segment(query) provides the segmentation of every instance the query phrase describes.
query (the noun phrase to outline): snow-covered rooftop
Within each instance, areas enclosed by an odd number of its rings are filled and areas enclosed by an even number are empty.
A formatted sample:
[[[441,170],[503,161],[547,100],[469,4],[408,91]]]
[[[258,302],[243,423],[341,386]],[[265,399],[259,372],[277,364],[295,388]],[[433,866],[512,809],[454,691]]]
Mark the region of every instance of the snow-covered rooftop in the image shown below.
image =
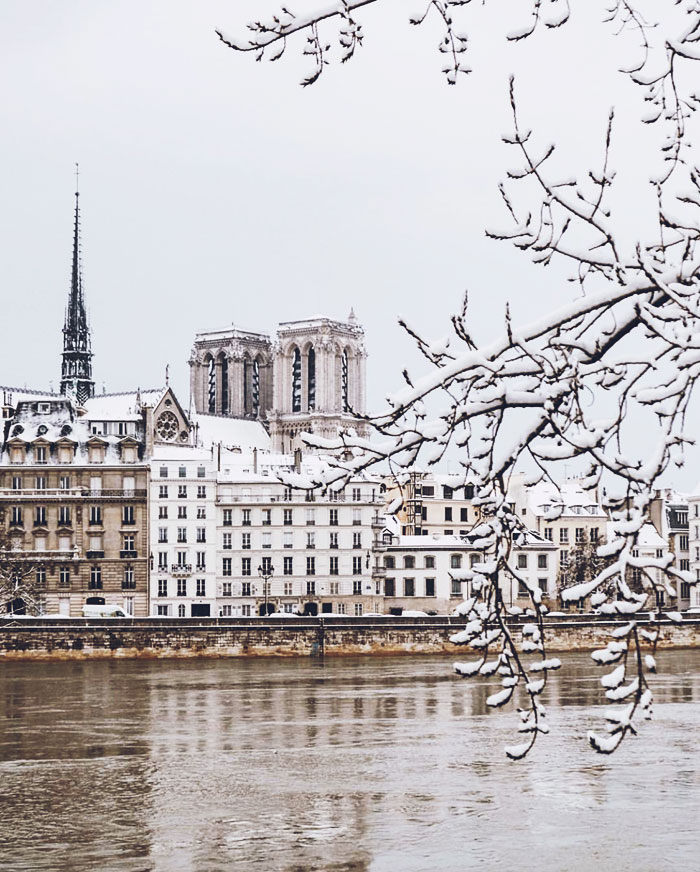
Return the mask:
[[[606,513],[597,501],[595,492],[583,490],[576,479],[566,481],[557,487],[548,482],[539,482],[527,491],[528,508],[537,516],[546,517],[577,516],[586,517],[607,518]]]
[[[140,406],[155,406],[161,400],[166,388],[97,395],[84,403],[87,419],[93,421],[116,421],[139,420],[141,416],[140,411]]]
[[[258,421],[224,417],[194,413],[192,418],[198,429],[198,442],[203,448],[208,448],[215,444],[221,444],[223,448],[246,450],[256,449],[269,451],[271,444],[270,438],[262,423]]]

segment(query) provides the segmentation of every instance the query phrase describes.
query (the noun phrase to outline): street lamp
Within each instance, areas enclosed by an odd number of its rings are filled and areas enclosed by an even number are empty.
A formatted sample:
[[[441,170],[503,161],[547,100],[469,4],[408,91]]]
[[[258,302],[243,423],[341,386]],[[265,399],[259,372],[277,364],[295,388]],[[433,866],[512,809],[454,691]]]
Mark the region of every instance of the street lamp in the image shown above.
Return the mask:
[[[268,586],[270,578],[274,575],[274,566],[267,560],[263,559],[263,563],[258,566],[257,570],[259,575],[263,581],[263,588],[265,608],[265,616],[268,616]]]

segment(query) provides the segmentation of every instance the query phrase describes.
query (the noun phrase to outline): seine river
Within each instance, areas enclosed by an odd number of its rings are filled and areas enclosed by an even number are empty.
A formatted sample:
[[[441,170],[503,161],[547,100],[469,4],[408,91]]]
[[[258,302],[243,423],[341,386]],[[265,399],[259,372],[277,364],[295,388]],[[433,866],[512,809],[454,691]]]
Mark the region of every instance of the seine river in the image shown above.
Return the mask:
[[[487,686],[456,678],[445,657],[291,659],[26,663],[0,663],[0,867],[6,872],[48,870],[164,870],[268,870],[342,872],[429,872],[433,870],[578,870],[651,872],[700,869],[700,651],[661,653],[654,718],[612,758],[599,757],[587,747],[585,732],[600,723],[593,707],[602,702],[594,665],[587,654],[565,657],[566,669],[554,677],[546,698],[552,732],[526,761],[508,763],[502,745],[517,741],[514,712],[485,712]]]

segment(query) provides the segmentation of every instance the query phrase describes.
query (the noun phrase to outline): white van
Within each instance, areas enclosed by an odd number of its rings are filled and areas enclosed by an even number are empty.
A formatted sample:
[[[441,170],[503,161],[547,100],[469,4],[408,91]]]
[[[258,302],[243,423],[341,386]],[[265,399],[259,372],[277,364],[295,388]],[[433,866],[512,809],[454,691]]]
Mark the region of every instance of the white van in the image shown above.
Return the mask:
[[[83,617],[90,618],[127,618],[131,617],[120,607],[116,605],[106,604],[85,604],[82,609]]]

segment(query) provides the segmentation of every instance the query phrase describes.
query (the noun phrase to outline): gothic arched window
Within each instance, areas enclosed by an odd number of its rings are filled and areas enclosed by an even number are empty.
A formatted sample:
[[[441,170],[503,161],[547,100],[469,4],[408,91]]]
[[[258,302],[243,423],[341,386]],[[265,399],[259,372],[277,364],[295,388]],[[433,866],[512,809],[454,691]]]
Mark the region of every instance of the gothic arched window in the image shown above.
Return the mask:
[[[221,414],[227,414],[229,410],[229,392],[228,369],[228,360],[223,354],[220,358],[221,372]]]
[[[292,365],[292,412],[301,412],[301,389],[302,385],[301,374],[301,354],[299,348],[295,348],[294,351]]]
[[[342,354],[341,363],[341,393],[342,411],[347,413],[350,409],[349,398],[349,363],[347,350],[344,350]]]
[[[313,411],[316,407],[316,378],[315,351],[312,345],[308,350],[307,361],[307,384],[308,410]]]
[[[252,363],[252,415],[257,418],[259,416],[260,406],[260,360],[257,356]]]
[[[214,358],[210,358],[208,364],[208,411],[211,415],[216,413],[216,370]]]

